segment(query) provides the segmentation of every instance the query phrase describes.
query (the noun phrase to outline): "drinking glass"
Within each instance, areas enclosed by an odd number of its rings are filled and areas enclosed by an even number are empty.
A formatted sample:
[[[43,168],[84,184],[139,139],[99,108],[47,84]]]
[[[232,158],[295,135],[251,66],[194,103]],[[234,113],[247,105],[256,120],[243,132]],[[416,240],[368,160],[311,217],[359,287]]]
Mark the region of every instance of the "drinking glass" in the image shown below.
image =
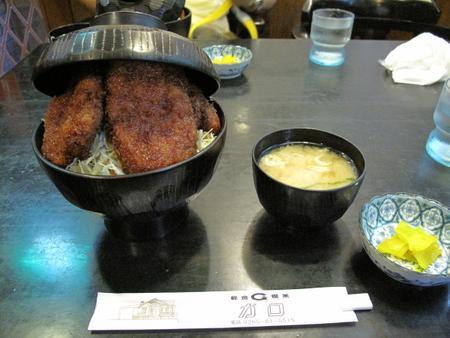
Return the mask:
[[[436,127],[430,134],[426,146],[427,153],[436,161],[450,168],[450,79],[445,81],[445,82],[438,101],[433,117]]]
[[[338,66],[344,63],[346,54],[345,47],[351,37],[354,19],[355,15],[351,12],[339,9],[330,9],[326,8],[313,11],[313,16],[310,37],[313,42],[313,45],[310,51],[310,60],[314,63],[325,66]]]

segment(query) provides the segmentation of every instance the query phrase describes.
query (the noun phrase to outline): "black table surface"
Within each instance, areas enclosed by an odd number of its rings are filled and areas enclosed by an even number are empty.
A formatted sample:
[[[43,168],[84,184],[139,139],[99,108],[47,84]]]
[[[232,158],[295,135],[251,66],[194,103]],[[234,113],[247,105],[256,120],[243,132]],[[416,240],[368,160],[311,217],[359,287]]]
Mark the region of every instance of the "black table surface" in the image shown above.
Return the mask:
[[[362,205],[374,196],[390,192],[421,194],[450,206],[450,169],[433,161],[424,150],[429,132],[434,128],[432,117],[443,83],[426,86],[394,84],[386,70],[377,62],[402,42],[351,40],[347,47],[347,61],[343,66],[327,68],[314,65],[308,61],[309,40],[263,40],[232,41],[250,48],[255,53],[251,64],[240,78],[223,81],[220,90],[212,96],[223,107],[229,123],[226,145],[215,175],[209,184],[191,204],[187,223],[165,238],[138,244],[125,243],[111,237],[106,231],[101,217],[78,209],[65,200],[39,167],[31,148],[32,133],[42,118],[50,98],[35,89],[29,78],[40,50],[34,52],[0,80],[0,131],[1,141],[0,164],[0,330],[3,337],[80,337],[94,334],[115,335],[190,335],[313,336],[377,337],[382,336],[450,336],[449,285],[425,288],[403,284],[389,278],[372,263],[362,248],[359,235],[358,218]],[[123,332],[89,332],[87,328],[95,306],[97,292],[166,292],[294,289],[345,285],[350,293],[369,293],[374,310],[357,312],[358,323],[295,327],[216,330]],[[253,183],[251,164],[251,148],[265,134],[287,127],[308,127],[326,130],[347,138],[361,149],[367,160],[367,176],[355,201],[343,217],[325,231],[290,234],[264,211],[258,200]],[[202,48],[220,41],[200,41]]]

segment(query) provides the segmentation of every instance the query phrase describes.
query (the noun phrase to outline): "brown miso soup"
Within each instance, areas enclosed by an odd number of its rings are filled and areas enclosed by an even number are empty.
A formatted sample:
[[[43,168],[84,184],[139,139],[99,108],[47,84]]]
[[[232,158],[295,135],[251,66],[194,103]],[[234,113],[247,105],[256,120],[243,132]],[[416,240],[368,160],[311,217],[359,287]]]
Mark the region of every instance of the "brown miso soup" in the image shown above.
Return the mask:
[[[358,175],[357,169],[353,162],[347,155],[332,148],[318,144],[309,142],[293,142],[275,146],[268,149],[261,154],[258,164],[262,171],[274,179],[287,185],[302,189],[319,190],[324,190],[335,189],[349,184],[353,181],[357,179]]]

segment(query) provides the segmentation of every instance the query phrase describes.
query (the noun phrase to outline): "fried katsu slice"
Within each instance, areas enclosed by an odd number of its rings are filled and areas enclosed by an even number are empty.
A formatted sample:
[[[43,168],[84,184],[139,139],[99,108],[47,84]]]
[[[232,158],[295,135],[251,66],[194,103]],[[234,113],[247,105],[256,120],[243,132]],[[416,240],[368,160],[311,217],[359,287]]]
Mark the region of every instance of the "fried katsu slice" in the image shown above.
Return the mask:
[[[104,106],[105,92],[101,75],[90,70],[79,77],[78,77],[65,93],[52,99],[46,111],[45,118],[45,129],[41,151],[46,158],[54,164],[58,166],[64,167],[71,163],[75,158],[83,159],[87,157],[96,135],[100,131],[104,112]]]
[[[175,66],[153,62],[131,61],[116,61],[111,66],[106,79],[107,97],[105,110],[113,144],[126,174],[153,170],[177,163],[190,157],[196,153],[197,131],[202,119],[194,110],[192,106],[188,88],[189,84],[182,69]]]
[[[207,100],[201,91],[196,85],[190,84],[188,88],[192,106],[200,122],[198,127],[207,132],[211,130],[213,134],[217,134],[221,127],[221,123],[218,115],[216,110],[212,104]]]

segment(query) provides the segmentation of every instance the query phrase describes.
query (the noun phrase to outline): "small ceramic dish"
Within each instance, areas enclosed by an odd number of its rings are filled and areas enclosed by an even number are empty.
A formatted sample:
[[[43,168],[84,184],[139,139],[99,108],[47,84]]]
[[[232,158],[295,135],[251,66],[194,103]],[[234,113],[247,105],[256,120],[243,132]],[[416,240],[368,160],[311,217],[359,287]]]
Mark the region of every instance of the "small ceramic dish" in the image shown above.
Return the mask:
[[[214,67],[219,75],[220,79],[231,79],[240,76],[243,71],[247,68],[251,61],[253,55],[251,51],[245,47],[234,45],[214,45],[203,49],[213,62]],[[236,62],[230,63],[219,63],[225,61],[224,58],[232,58]],[[214,61],[217,60],[218,62]]]
[[[362,207],[359,221],[363,247],[373,262],[384,272],[392,278],[403,283],[421,286],[432,286],[450,283],[450,267],[449,263],[450,243],[450,209],[438,202],[421,196],[401,193],[395,193],[374,197]],[[404,221],[413,227],[420,227],[428,233],[437,237],[442,254],[426,269],[422,272],[416,271],[418,264],[379,252],[377,246],[386,239],[395,235],[395,229],[400,221]]]

